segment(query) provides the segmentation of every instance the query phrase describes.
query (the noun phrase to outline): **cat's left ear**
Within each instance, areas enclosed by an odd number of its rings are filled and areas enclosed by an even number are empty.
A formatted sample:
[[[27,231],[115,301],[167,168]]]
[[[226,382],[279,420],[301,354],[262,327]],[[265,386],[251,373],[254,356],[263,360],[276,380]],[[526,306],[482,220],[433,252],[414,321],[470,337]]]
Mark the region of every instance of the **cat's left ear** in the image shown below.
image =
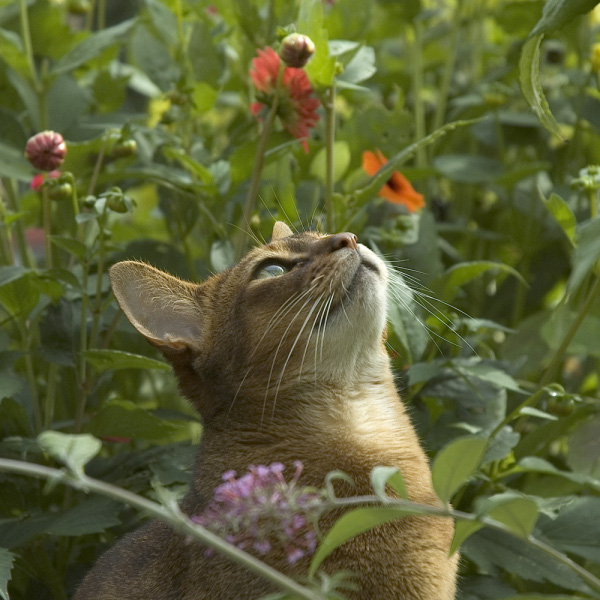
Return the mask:
[[[274,225],[271,241],[275,241],[293,235],[293,233],[289,226],[283,222],[277,220]]]
[[[133,261],[124,261],[114,265],[109,272],[111,284],[119,305],[131,323],[149,342],[165,352],[179,351],[189,347],[196,348],[201,345],[203,329],[203,312],[201,308],[197,285],[181,280],[144,263]]]

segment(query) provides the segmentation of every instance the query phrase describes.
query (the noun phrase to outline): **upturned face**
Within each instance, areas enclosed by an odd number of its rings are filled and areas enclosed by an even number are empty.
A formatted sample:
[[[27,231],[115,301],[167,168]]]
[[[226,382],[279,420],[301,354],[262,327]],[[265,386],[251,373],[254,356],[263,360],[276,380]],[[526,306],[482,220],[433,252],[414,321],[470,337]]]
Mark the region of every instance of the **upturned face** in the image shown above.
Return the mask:
[[[111,281],[118,301],[132,323],[149,341],[160,348],[174,365],[184,392],[193,402],[206,393],[234,404],[255,398],[275,398],[288,395],[300,386],[316,384],[347,385],[385,359],[382,342],[385,325],[387,273],[384,263],[349,232],[326,236],[312,232],[293,234],[285,225],[277,223],[271,242],[254,249],[234,267],[198,285],[183,282],[142,263],[126,262],[115,265],[111,271]]]

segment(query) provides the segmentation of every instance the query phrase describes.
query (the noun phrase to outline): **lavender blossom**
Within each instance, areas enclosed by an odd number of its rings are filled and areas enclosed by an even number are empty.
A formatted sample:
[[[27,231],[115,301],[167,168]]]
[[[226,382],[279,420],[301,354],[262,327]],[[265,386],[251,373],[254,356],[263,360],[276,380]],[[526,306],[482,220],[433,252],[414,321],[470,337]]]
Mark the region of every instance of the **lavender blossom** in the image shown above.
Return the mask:
[[[317,543],[316,525],[326,506],[324,493],[313,488],[297,486],[303,467],[297,460],[295,474],[288,483],[283,476],[284,465],[275,461],[270,465],[250,466],[247,473],[237,479],[234,471],[227,471],[222,477],[224,482],[215,489],[213,499],[201,514],[190,517],[193,521],[205,527],[243,550],[253,550],[262,556],[277,548],[284,551],[290,564],[314,553]]]

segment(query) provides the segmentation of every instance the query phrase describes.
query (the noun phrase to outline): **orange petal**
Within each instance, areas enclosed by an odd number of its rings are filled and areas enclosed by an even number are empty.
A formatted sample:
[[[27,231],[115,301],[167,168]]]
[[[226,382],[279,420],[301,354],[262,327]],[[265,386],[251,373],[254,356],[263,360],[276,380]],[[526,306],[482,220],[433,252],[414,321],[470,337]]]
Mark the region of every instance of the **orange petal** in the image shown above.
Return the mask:
[[[379,157],[375,155],[375,153],[371,151],[364,151],[362,155],[362,169],[370,176],[372,176],[386,163],[381,161]],[[382,157],[381,153],[377,152],[381,155]]]

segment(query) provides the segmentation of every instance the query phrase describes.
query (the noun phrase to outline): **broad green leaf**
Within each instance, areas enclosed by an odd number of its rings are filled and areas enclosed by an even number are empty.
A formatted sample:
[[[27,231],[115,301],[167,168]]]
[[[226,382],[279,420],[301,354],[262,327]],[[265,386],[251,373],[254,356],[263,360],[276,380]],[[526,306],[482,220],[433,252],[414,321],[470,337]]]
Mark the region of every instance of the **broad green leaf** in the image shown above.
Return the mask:
[[[143,369],[152,369],[169,370],[170,368],[168,364],[159,360],[123,351],[106,349],[91,349],[83,353],[84,358],[90,363],[99,371],[136,368]]]
[[[118,516],[122,506],[117,502],[101,497],[91,497],[70,509],[55,515],[47,527],[46,532],[53,535],[66,536],[78,536],[101,532],[120,524]]]
[[[22,151],[17,150],[0,141],[0,175],[7,177],[15,178],[21,181],[31,181],[33,174],[33,170],[31,166],[25,158]]]
[[[537,520],[538,514],[538,509],[535,501],[530,498],[517,496],[513,493],[503,493],[486,499],[478,506],[478,513],[486,515],[510,528],[511,532],[518,537],[525,538],[530,534]]]
[[[0,29],[0,55],[5,62],[17,72],[24,77],[30,77],[30,69],[20,36],[10,30],[4,29]]]
[[[389,486],[401,498],[408,499],[408,495],[403,477],[399,469],[395,467],[378,466],[373,469],[371,473],[371,483],[376,495],[383,499],[389,498],[386,492],[386,487]]]
[[[67,434],[56,431],[44,431],[38,435],[37,440],[41,448],[57,460],[65,464],[71,469],[77,473],[82,473],[84,465],[101,451],[102,442],[89,434]]]
[[[561,29],[577,16],[584,14],[590,11],[598,4],[598,0],[547,0],[544,5],[542,16],[529,35],[532,36],[548,33]]]
[[[597,216],[584,222],[577,228],[576,239],[576,247],[572,257],[572,269],[571,274],[567,283],[567,289],[570,293],[574,293],[579,287],[588,274],[590,273],[600,258],[600,216]]]
[[[210,260],[213,270],[217,273],[221,272],[232,266],[235,261],[235,251],[232,244],[229,240],[216,240],[211,244],[210,255]]]
[[[68,252],[80,260],[84,260],[86,253],[86,246],[82,243],[75,239],[71,237],[66,237],[62,236],[52,235],[51,238],[52,243],[58,247]]]
[[[329,55],[327,30],[323,26],[323,5],[321,0],[301,0],[296,26],[297,32],[309,36],[315,45],[315,52],[305,68],[307,74],[313,85],[325,88],[329,87],[334,83],[336,59]]]
[[[397,169],[413,155],[416,151],[433,143],[450,132],[458,128],[473,124],[480,121],[479,119],[457,121],[447,124],[428,135],[408,146],[388,160],[370,180],[364,188],[358,189],[353,193],[359,205],[375,197],[380,189],[390,178],[393,172]]]
[[[596,563],[600,564],[600,498],[590,496],[577,498],[560,511],[557,517],[553,520],[545,521],[540,526],[541,534],[564,552],[571,552]]]
[[[11,578],[11,572],[15,556],[6,548],[0,548],[0,598],[3,600],[9,600],[7,585]]]
[[[333,152],[333,177],[334,183],[340,180],[348,168],[351,160],[351,154],[349,144],[345,141],[339,141],[334,143]],[[325,182],[326,178],[326,157],[327,149],[323,146],[316,154],[311,164],[310,171],[311,175],[321,180],[321,182]]]
[[[441,282],[444,287],[444,297],[452,299],[454,297],[458,288],[473,280],[487,272],[496,270],[510,274],[517,278],[522,284],[527,285],[527,283],[520,273],[508,265],[501,263],[490,261],[474,261],[461,263],[452,266],[443,274]]]
[[[167,8],[164,3],[159,0],[144,0],[148,9],[148,13],[155,30],[168,47],[175,47],[177,44],[177,19],[173,12]]]
[[[460,486],[464,484],[475,471],[479,465],[487,447],[487,440],[474,437],[462,437],[455,440],[443,448],[437,455],[433,464],[432,474],[434,489],[442,501],[448,502]]]
[[[529,456],[520,460],[515,470],[517,472],[529,472],[542,473],[548,475],[552,475],[563,478],[583,486],[586,485],[599,492],[600,492],[600,482],[595,478],[585,474],[573,473],[569,471],[560,470],[546,460],[539,457]]]
[[[524,393],[515,380],[509,374],[490,364],[482,362],[477,362],[472,365],[465,361],[453,364],[452,367],[459,372],[469,377],[476,377],[489,382],[501,388],[508,389],[515,392]]]
[[[533,407],[526,406],[521,409],[519,413],[521,415],[525,415],[532,416],[540,418],[547,420],[554,421],[558,420],[557,416]]]
[[[349,84],[356,84],[368,79],[376,73],[375,56],[375,52],[373,48],[369,46],[362,46],[344,67],[344,70],[338,78],[338,82],[343,82]]]
[[[564,141],[564,137],[558,123],[551,113],[548,103],[542,88],[540,76],[540,48],[544,35],[540,34],[529,38],[523,46],[519,63],[520,83],[523,94],[542,124],[548,131]]]
[[[540,189],[538,188],[539,194],[544,204],[568,238],[572,245],[574,245],[575,239],[576,219],[569,205],[562,197],[555,193],[552,193],[549,198],[545,197]]]
[[[439,172],[452,181],[464,183],[483,183],[493,181],[503,175],[503,167],[501,161],[483,156],[463,154],[449,154],[437,156],[433,161],[433,165]]]
[[[318,548],[312,560],[309,571],[309,576],[313,576],[324,560],[337,548],[347,541],[377,526],[417,512],[409,509],[378,507],[360,508],[348,512],[342,515],[327,533]]]
[[[97,57],[105,50],[111,46],[123,40],[130,31],[135,23],[137,19],[129,19],[114,26],[102,30],[96,33],[92,34],[81,42],[60,59],[51,69],[51,74],[56,75],[72,71],[92,59]]]
[[[466,540],[474,533],[483,527],[482,523],[471,521],[460,521],[460,520],[455,523],[455,531],[450,549],[450,555],[454,554]]]
[[[96,436],[102,438],[115,438],[134,439],[159,440],[170,437],[180,429],[170,422],[160,418],[148,411],[127,400],[112,399],[105,402],[96,413],[92,419],[89,426],[91,432]]]
[[[566,565],[553,559],[540,550],[531,546],[523,540],[508,533],[487,528],[483,528],[470,537],[463,545],[461,553],[475,563],[483,572],[496,573],[499,567],[514,577],[517,576],[529,581],[540,582],[550,581],[564,589],[583,591],[588,589],[579,576]]]

